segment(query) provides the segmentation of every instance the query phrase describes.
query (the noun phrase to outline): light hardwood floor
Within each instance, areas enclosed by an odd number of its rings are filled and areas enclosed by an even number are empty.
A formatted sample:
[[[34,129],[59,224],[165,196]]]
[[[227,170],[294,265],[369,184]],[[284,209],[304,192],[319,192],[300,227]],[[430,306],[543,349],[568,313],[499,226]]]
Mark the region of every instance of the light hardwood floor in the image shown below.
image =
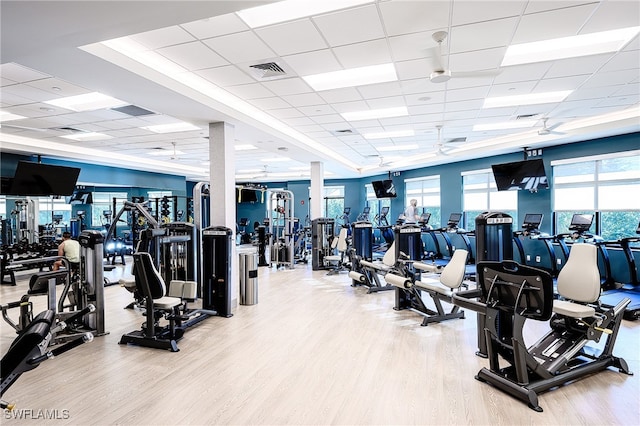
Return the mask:
[[[108,334],[45,363],[23,375],[5,394],[3,399],[16,402],[19,411],[57,410],[65,420],[9,419],[5,412],[0,419],[1,424],[64,424],[183,425],[192,424],[321,425],[410,425],[471,424],[640,425],[640,322],[623,322],[614,354],[625,358],[635,375],[630,377],[611,369],[542,394],[539,401],[545,412],[537,413],[519,401],[473,378],[478,370],[489,363],[473,354],[477,346],[475,313],[467,311],[467,318],[420,327],[422,317],[410,311],[393,311],[393,291],[367,295],[365,288],[352,288],[346,274],[327,276],[325,271],[311,271],[310,265],[299,265],[293,270],[259,269],[259,304],[237,307],[233,318],[210,318],[188,331],[179,343],[180,353],[117,344],[122,334],[139,328],[143,320],[140,312],[122,309],[132,300],[131,294],[118,286],[106,287],[106,318]],[[21,279],[17,287],[1,286],[2,303],[19,299],[27,284]],[[0,341],[3,355],[16,334],[3,320],[0,326]],[[526,330],[532,341],[548,329],[545,323],[530,323]],[[39,297],[34,310],[44,309],[44,297]]]

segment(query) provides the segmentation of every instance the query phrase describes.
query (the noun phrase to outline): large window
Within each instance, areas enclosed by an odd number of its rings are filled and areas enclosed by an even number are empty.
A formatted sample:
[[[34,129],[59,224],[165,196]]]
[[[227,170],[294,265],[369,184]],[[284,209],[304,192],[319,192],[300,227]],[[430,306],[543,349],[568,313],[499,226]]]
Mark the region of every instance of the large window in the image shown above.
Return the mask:
[[[556,217],[554,233],[567,232],[573,213],[587,213],[596,215],[596,220],[590,231],[600,235],[606,240],[616,240],[620,238],[634,236],[640,217],[640,186],[640,151],[620,153],[552,162],[553,176],[553,204]]]
[[[441,212],[440,207],[441,203],[440,190],[440,175],[424,177],[405,180],[405,197],[406,205],[412,199],[418,200],[418,210],[419,214],[427,212],[431,214],[429,223],[432,227],[437,228],[441,226]]]
[[[502,191],[498,191],[495,182],[491,169],[485,170],[471,171],[462,173],[463,189],[463,206],[465,222],[462,226],[468,230],[475,230],[475,219],[479,214],[489,211],[497,211],[509,214],[513,219],[514,223],[518,223],[517,212],[517,190]]]
[[[346,221],[343,219],[344,207],[344,186],[326,186],[324,189],[324,217],[333,218],[336,220],[336,230],[342,224]]]
[[[92,226],[97,227],[101,226],[105,228],[109,225],[111,220],[118,212],[122,208],[123,204],[127,199],[128,194],[125,192],[93,192],[92,217]],[[116,211],[113,211],[113,199],[116,198]],[[109,218],[104,214],[107,212],[111,212],[111,218]],[[118,226],[127,226],[126,223],[119,222]],[[126,220],[128,218],[124,217],[120,219]]]

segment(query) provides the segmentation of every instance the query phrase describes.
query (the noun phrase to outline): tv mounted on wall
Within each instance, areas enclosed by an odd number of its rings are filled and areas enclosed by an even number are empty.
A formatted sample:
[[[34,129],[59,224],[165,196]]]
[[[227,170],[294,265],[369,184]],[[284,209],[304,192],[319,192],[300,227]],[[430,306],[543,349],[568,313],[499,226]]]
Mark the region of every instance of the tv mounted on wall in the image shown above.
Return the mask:
[[[498,191],[517,189],[524,189],[534,192],[540,189],[548,189],[548,182],[544,167],[543,159],[534,159],[532,160],[522,161],[492,165],[492,169]]]
[[[396,190],[392,180],[388,179],[389,180],[372,181],[372,185],[376,196],[376,198],[393,198],[397,197]]]
[[[16,170],[15,175],[11,184],[10,195],[31,196],[49,196],[53,195],[68,196],[74,192],[80,171],[80,168],[61,166],[23,161],[19,161]]]

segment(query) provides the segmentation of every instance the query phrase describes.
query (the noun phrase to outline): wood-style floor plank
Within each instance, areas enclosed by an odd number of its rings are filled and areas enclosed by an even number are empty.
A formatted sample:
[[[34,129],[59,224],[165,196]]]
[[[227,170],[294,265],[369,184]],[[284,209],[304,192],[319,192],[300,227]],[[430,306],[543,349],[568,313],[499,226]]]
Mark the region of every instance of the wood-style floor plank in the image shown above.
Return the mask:
[[[18,404],[16,413],[41,410],[65,410],[69,418],[55,420],[55,424],[185,425],[190,424],[279,425],[408,425],[473,424],[640,425],[640,323],[624,321],[614,353],[625,358],[636,375],[628,376],[611,369],[542,394],[539,401],[545,412],[537,413],[519,401],[473,378],[488,362],[474,355],[476,348],[476,315],[468,311],[465,319],[420,327],[422,317],[410,311],[393,311],[394,292],[367,294],[365,288],[352,288],[346,274],[327,276],[324,271],[311,271],[310,265],[299,265],[293,270],[259,269],[259,304],[237,307],[232,318],[210,318],[188,331],[179,343],[179,353],[117,344],[122,334],[140,328],[144,319],[139,311],[124,309],[133,296],[118,285],[105,288],[107,334],[25,373],[3,397]],[[25,274],[16,287],[0,286],[2,303],[19,299],[27,287]],[[548,329],[547,323],[527,323],[526,335],[531,344]],[[0,343],[3,355],[16,335],[4,321],[0,326]],[[43,424],[42,419],[10,419],[4,412],[1,424]],[[44,297],[34,298],[37,311],[44,309]]]

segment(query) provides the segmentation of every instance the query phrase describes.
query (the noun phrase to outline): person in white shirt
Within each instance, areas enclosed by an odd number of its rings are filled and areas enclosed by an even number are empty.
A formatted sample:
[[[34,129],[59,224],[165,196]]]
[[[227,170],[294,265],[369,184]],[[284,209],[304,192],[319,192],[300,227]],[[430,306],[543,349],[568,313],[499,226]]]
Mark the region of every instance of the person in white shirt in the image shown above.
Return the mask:
[[[417,223],[419,219],[419,217],[417,207],[417,200],[415,199],[411,199],[409,204],[406,208],[404,212],[404,219],[405,223]]]

